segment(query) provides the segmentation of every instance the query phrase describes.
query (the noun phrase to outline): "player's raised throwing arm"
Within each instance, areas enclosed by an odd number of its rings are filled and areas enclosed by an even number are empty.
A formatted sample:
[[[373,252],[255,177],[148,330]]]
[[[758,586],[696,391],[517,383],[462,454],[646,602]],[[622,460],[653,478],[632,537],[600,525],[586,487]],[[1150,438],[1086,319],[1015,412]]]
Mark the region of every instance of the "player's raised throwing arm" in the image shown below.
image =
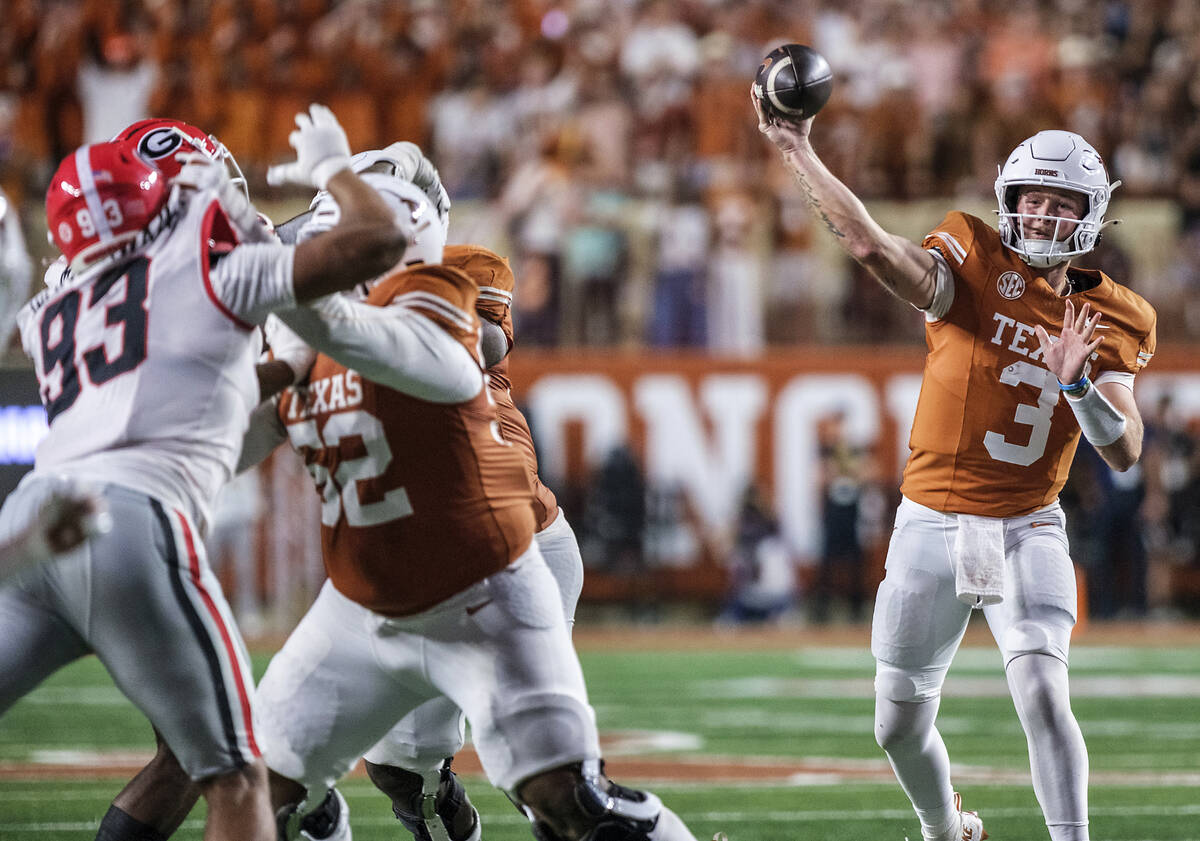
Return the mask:
[[[871,217],[858,197],[829,171],[817,155],[809,141],[812,118],[795,122],[764,110],[757,96],[752,91],[751,99],[758,117],[760,131],[776,145],[813,211],[848,254],[865,267],[890,291],[921,309],[927,309],[933,301],[937,283],[938,265],[933,255],[912,241],[887,232]]]

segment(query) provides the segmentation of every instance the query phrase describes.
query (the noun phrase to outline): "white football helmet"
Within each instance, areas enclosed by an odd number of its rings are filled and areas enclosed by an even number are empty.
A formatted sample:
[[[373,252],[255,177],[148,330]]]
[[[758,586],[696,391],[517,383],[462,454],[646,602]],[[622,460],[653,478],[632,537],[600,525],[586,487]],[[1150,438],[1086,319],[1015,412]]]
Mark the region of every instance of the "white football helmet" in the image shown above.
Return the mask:
[[[379,173],[368,172],[361,175],[364,181],[374,188],[394,211],[403,227],[410,232],[410,243],[397,267],[406,267],[420,263],[440,265],[446,240],[446,230],[428,196],[410,181]],[[314,200],[311,215],[298,232],[296,241],[300,243],[335,226],[340,218],[340,209],[331,194],[322,191]]]
[[[1000,171],[994,187],[999,207],[999,232],[1004,245],[1019,255],[1029,265],[1036,268],[1047,268],[1091,251],[1095,246],[1104,223],[1104,216],[1113,191],[1121,182],[1109,182],[1103,160],[1093,147],[1078,134],[1061,130],[1047,130],[1030,137],[1015,148]],[[1081,193],[1085,200],[1085,211],[1078,221],[1067,217],[1020,214],[1016,212],[1020,186],[1052,187]],[[1054,237],[1050,239],[1026,238],[1024,225],[1034,217],[1055,221]],[[1075,224],[1073,233],[1060,239],[1058,231]]]
[[[351,167],[355,173],[379,172],[410,181],[423,190],[435,207],[443,226],[448,227],[451,202],[442,184],[438,171],[424,155],[417,145],[407,141],[397,141],[382,149],[364,151],[351,156]]]

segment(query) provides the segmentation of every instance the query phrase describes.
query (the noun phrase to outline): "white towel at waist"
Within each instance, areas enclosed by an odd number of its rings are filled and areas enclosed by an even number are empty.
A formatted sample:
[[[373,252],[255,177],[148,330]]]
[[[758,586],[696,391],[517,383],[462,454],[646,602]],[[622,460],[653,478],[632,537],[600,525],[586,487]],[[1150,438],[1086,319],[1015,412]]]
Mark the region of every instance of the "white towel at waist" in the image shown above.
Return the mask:
[[[952,562],[955,568],[956,595],[959,600],[976,608],[1001,602],[1004,594],[1004,526],[1003,519],[959,514],[956,518],[958,527],[952,554]]]

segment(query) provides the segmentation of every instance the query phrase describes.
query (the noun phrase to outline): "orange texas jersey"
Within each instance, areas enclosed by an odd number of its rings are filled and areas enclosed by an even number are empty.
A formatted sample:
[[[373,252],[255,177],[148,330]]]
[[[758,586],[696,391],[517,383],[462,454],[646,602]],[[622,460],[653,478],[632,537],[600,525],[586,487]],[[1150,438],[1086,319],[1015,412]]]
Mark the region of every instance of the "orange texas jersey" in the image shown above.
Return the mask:
[[[514,328],[511,313],[515,279],[507,259],[503,258],[487,249],[472,245],[446,245],[443,254],[443,265],[450,266],[466,273],[478,287],[478,297],[475,307],[479,316],[500,327],[506,337],[510,351],[514,344]],[[506,390],[512,386],[508,378],[508,366],[506,357],[487,371],[493,383]]]
[[[926,323],[927,355],[919,401],[910,438],[910,453],[901,489],[908,498],[939,511],[1001,517],[1021,515],[1053,502],[1064,484],[1081,432],[1065,397],[1061,397],[1056,376],[1047,370],[1034,329],[1040,323],[1054,337],[1061,331],[1066,299],[1055,294],[1044,277],[1003,245],[996,231],[977,218],[953,211],[925,238],[924,247],[940,251],[954,274],[954,300],[944,318]],[[1099,272],[1070,269],[1071,275],[1091,288],[1071,294],[1077,313],[1085,301],[1102,314],[1100,326],[1104,339],[1085,369],[1093,382],[1120,381],[1132,386],[1133,377],[1149,360],[1155,349],[1155,311],[1144,299]]]
[[[515,344],[511,308],[515,279],[507,260],[484,248],[470,245],[454,245],[445,247],[442,264],[463,270],[479,287],[479,297],[476,303],[476,311],[480,317],[500,326],[506,336],[510,350]],[[499,413],[500,428],[504,438],[522,451],[526,459],[534,495],[534,513],[539,531],[549,526],[557,516],[558,504],[553,492],[541,482],[533,439],[526,420],[513,401],[508,373],[508,356],[487,370],[489,385]]]
[[[369,381],[323,354],[318,356],[305,389],[288,389],[280,399],[279,413],[294,447],[302,454],[322,497],[322,550],[328,576],[341,593],[376,612],[396,616],[419,613],[507,566],[529,546],[534,530],[532,495],[523,454],[499,437],[495,407],[486,388],[464,404],[435,404]],[[475,356],[479,325],[472,311],[478,291],[462,272],[443,266],[423,266],[388,276],[369,291],[367,304],[407,306],[429,316]]]

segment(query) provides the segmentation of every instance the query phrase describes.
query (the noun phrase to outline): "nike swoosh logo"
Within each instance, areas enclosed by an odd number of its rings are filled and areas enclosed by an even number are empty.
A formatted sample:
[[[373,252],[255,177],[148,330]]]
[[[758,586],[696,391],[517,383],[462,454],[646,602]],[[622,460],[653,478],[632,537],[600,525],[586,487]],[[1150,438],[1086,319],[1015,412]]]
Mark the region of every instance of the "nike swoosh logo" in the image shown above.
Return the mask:
[[[480,603],[472,606],[467,606],[465,610],[468,615],[473,615],[480,610],[492,602],[494,600],[490,598]]]

